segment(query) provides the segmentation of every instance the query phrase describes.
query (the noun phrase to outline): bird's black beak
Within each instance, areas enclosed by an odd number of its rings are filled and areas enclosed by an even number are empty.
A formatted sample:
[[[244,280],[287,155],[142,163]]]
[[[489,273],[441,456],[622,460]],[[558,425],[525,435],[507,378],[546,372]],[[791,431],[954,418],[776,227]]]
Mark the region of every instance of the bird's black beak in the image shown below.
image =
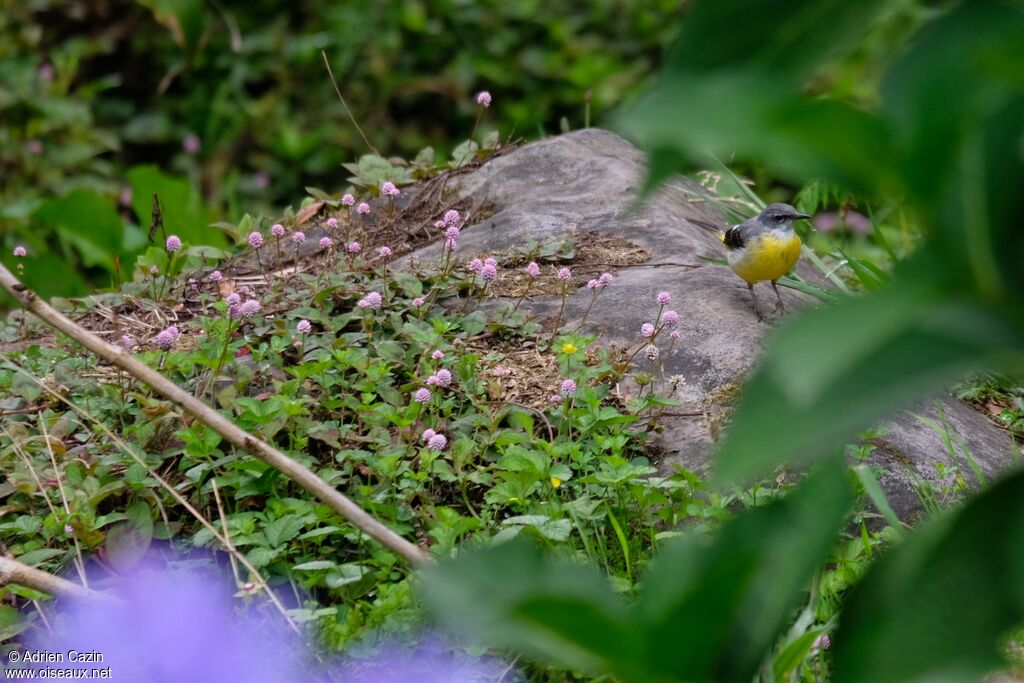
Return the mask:
[[[795,219],[809,219],[813,216],[806,214],[799,213],[795,215]]]

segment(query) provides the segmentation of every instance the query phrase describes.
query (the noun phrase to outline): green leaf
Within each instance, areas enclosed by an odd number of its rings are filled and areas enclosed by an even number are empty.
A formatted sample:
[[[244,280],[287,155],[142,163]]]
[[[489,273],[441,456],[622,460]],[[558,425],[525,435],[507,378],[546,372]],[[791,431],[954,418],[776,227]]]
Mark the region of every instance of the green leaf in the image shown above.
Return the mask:
[[[128,510],[129,520],[117,524],[111,528],[106,537],[105,546],[108,561],[119,571],[126,571],[132,568],[141,561],[149,549],[153,536],[153,524],[149,508],[145,503],[137,503]]]
[[[648,662],[661,680],[749,682],[784,627],[813,574],[832,547],[837,532],[853,502],[841,463],[836,458],[809,475],[796,492],[781,500],[743,515],[726,524],[709,544],[694,536],[669,543],[645,577],[642,597],[637,605],[638,621],[644,625]]]
[[[892,683],[916,681],[975,682],[1002,664],[999,642],[1007,630],[1024,622],[1024,472],[1001,481],[957,511],[933,520],[879,560],[850,594],[834,643],[834,683]]]
[[[718,477],[732,482],[769,474],[775,466],[792,459],[819,455],[840,445],[848,437],[889,413],[981,366],[997,367],[1021,355],[1012,351],[1023,347],[1021,336],[991,311],[963,301],[950,300],[904,281],[900,287],[873,296],[846,300],[827,309],[815,311],[787,324],[774,336],[758,371],[748,383],[716,460]]]
[[[0,605],[0,642],[6,642],[14,638],[32,624],[32,620],[24,616],[15,608],[9,605]]]
[[[458,559],[425,569],[421,578],[421,596],[449,625],[492,643],[498,643],[590,671],[599,672],[621,667],[633,670],[641,665],[633,660],[641,653],[640,635],[629,628],[625,607],[605,579],[588,567],[551,560],[529,543],[517,539],[485,550],[468,553]]]
[[[159,197],[166,234],[176,234],[184,241],[193,244],[208,244],[214,246],[225,246],[225,240],[222,232],[210,226],[210,216],[199,195],[186,180],[165,175],[156,166],[137,166],[128,171],[127,177],[133,191],[132,207],[147,232],[152,214],[154,192]],[[153,239],[162,244],[160,233]]]
[[[478,144],[471,140],[467,140],[456,147],[453,151],[451,165],[454,169],[466,165],[474,159],[479,148]]]
[[[292,569],[295,571],[319,571],[333,569],[338,566],[335,562],[327,560],[320,560],[316,561],[311,561],[296,565]]]
[[[90,190],[80,189],[62,197],[49,200],[41,204],[33,214],[34,218],[55,228],[62,240],[73,247],[80,255],[84,265],[101,267],[113,272],[115,255],[124,254],[125,229],[112,201],[107,197]]]

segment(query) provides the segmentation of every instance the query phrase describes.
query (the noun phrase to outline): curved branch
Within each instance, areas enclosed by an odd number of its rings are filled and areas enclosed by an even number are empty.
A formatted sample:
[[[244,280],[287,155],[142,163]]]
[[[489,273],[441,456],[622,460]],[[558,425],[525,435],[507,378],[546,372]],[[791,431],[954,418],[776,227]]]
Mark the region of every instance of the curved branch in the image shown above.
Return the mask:
[[[272,446],[246,432],[231,421],[139,360],[122,348],[111,345],[58,312],[22,283],[4,266],[0,263],[0,285],[17,298],[24,308],[52,327],[64,333],[106,361],[120,368],[176,404],[212,429],[230,443],[273,467],[294,481],[349,522],[386,547],[415,564],[429,562],[429,556],[422,550],[377,520],[350,499],[326,483],[313,472],[290,458]]]
[[[89,598],[110,599],[110,596],[89,589],[44,571],[29,566],[11,558],[0,556],[0,587],[12,583],[45,592],[56,597]]]

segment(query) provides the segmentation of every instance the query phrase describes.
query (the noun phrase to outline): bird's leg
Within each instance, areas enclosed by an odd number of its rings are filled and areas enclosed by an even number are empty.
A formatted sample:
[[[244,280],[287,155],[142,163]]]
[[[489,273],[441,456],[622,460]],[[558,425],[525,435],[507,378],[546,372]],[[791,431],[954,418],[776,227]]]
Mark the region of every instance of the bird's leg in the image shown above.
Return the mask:
[[[765,319],[759,307],[757,298],[755,294],[753,284],[748,282],[748,289],[751,295],[755,312],[757,316],[758,322],[763,322]]]
[[[771,283],[772,286],[777,298],[777,306],[776,310],[784,312],[785,311],[785,307],[779,291],[777,288],[777,280],[772,280]]]

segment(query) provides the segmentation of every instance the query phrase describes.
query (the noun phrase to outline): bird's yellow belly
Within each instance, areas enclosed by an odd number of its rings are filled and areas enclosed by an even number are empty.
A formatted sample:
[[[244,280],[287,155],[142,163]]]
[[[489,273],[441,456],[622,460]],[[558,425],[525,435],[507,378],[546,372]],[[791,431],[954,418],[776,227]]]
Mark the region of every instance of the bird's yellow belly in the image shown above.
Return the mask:
[[[728,262],[733,271],[750,284],[762,281],[774,281],[784,275],[792,268],[799,258],[801,250],[801,241],[795,233],[784,235],[765,233],[752,239],[741,249],[731,251],[728,255]]]

